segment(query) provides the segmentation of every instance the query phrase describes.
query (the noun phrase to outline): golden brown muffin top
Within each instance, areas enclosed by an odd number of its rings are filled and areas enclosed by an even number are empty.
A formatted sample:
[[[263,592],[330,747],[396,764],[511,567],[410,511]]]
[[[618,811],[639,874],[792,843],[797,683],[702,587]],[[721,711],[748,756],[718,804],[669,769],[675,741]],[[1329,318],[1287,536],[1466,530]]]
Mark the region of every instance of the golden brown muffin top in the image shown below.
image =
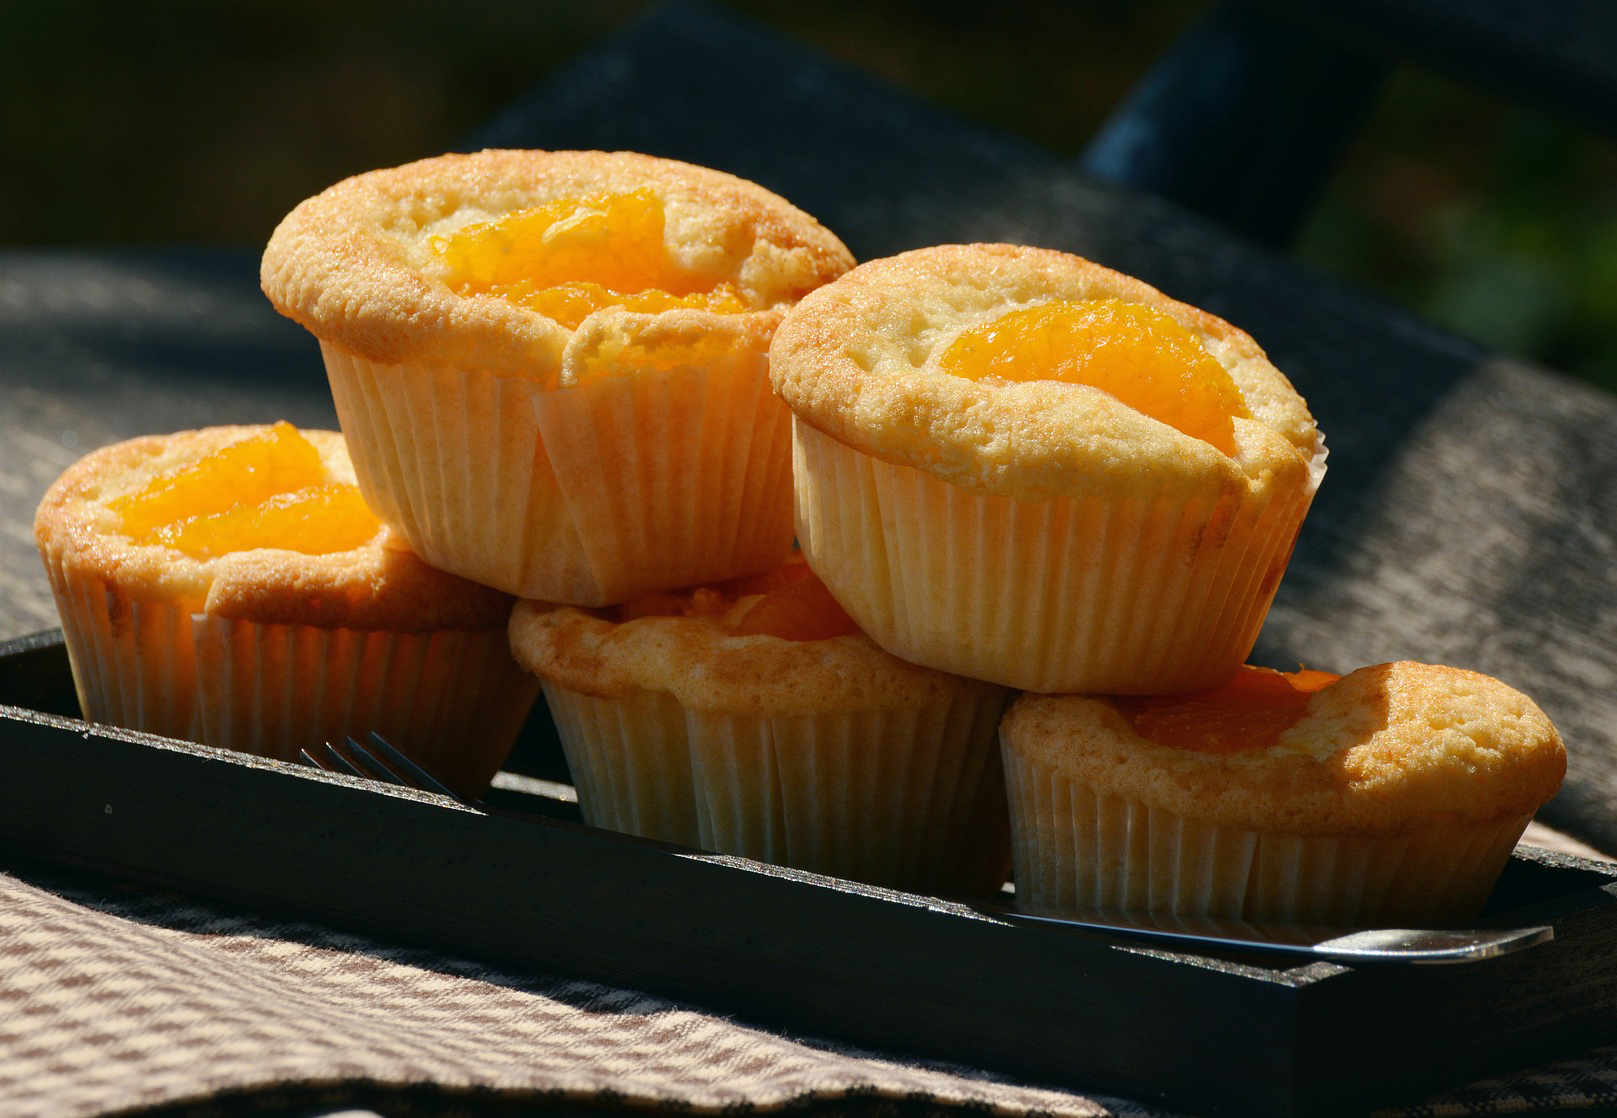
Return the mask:
[[[1280,734],[1272,746],[1231,752],[1209,752],[1161,745],[1136,733],[1121,701],[1098,697],[1025,695],[1016,701],[1000,726],[1005,750],[1045,766],[1084,787],[1211,824],[1286,834],[1390,833],[1423,821],[1492,822],[1528,816],[1557,792],[1567,764],[1561,738],[1545,714],[1526,696],[1495,679],[1472,671],[1405,661],[1364,667],[1311,694],[1303,716]]]
[[[806,297],[787,314],[771,345],[771,379],[798,419],[863,453],[928,471],[968,490],[1029,499],[1131,492],[1144,470],[1171,491],[1178,485],[1204,493],[1209,482],[1231,489],[1268,486],[1283,476],[1315,484],[1323,470],[1324,444],[1304,402],[1249,335],[1212,315],[1171,299],[1144,283],[1065,252],[1010,245],[941,245],[866,263]],[[942,371],[941,358],[963,333],[1012,311],[1058,300],[1078,302],[1108,299],[1149,306],[1183,326],[1234,380],[1251,418],[1235,418],[1233,458],[1089,385],[1036,379],[1007,383],[968,379]]]
[[[765,343],[788,305],[853,265],[847,249],[814,219],[758,185],[715,170],[628,152],[488,150],[468,155],[446,155],[350,177],[298,205],[276,228],[263,255],[260,281],[272,304],[325,341],[376,363],[441,363],[564,385],[586,375],[590,361],[627,346],[677,348],[697,335],[733,335],[741,342]],[[649,189],[661,202],[665,216],[664,243],[672,262],[697,281],[734,284],[751,310],[734,315],[690,308],[647,313],[614,308],[596,311],[575,330],[495,294],[459,294],[433,240],[556,200]]]
[[[146,490],[154,481],[271,429],[263,426],[224,426],[160,436],[140,437],[96,450],[66,470],[47,491],[36,513],[35,536],[43,557],[132,599],[177,601],[195,613],[251,622],[401,632],[493,629],[507,624],[513,597],[432,568],[412,553],[401,537],[378,523],[360,545],[317,555],[276,547],[255,547],[198,559],[164,543],[140,542],[125,532],[125,517],[114,509],[120,498]],[[318,453],[321,481],[353,485],[355,477],[340,433],[308,429],[300,434]]]
[[[880,649],[829,600],[844,625],[832,620],[824,629],[842,634],[821,639],[790,639],[774,632],[812,633],[823,619],[800,614],[758,633],[756,606],[777,596],[752,589],[769,585],[769,574],[672,595],[658,595],[611,610],[587,610],[530,601],[519,602],[511,618],[511,644],[518,663],[547,683],[596,697],[620,697],[644,691],[667,693],[685,708],[722,715],[793,715],[910,709],[961,699],[1011,695],[1008,689],[910,664]],[[794,588],[824,589],[815,578],[812,584],[793,582]]]

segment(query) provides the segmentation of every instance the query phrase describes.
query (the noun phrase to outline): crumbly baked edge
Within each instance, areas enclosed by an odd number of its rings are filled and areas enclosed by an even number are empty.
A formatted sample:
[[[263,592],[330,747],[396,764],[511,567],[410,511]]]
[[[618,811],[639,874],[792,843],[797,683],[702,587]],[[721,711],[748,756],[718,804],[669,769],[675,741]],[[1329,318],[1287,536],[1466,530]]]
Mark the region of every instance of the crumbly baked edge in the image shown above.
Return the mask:
[[[802,421],[864,453],[929,471],[968,490],[1027,499],[1134,492],[1142,472],[1167,491],[1205,492],[1207,487],[1260,489],[1283,483],[1317,486],[1325,462],[1324,442],[1305,403],[1250,336],[1221,319],[1168,297],[1143,282],[1065,252],[1011,245],[938,245],[863,264],[806,297],[787,314],[771,345],[771,375],[776,388]],[[1056,299],[1116,298],[1148,305],[1174,318],[1202,341],[1240,387],[1253,419],[1235,419],[1236,454],[1233,458],[1090,387],[1046,381],[999,385],[952,376],[937,367],[941,355],[962,331],[1015,308]]]
[[[671,319],[721,336],[758,331],[757,314],[772,328],[784,307],[853,266],[847,247],[814,219],[767,189],[724,172],[630,152],[488,150],[468,155],[445,155],[351,177],[298,204],[272,234],[261,263],[261,286],[277,309],[329,343],[379,364],[440,363],[547,381],[559,375],[573,331],[495,295],[463,296],[449,289],[427,245],[428,237],[515,209],[570,195],[651,187],[664,196],[675,255],[690,270],[718,282],[733,281],[760,309],[730,316],[687,308],[651,316],[610,309],[596,312],[608,331],[639,333],[650,319]]]
[[[194,613],[257,623],[407,632],[496,629],[506,624],[514,597],[429,567],[409,550],[403,539],[385,526],[360,548],[323,555],[308,555],[284,549],[256,549],[200,560],[159,545],[139,545],[120,534],[117,514],[106,507],[111,498],[143,487],[161,472],[265,430],[262,426],[223,426],[166,435],[140,437],[96,450],[70,467],[48,489],[36,513],[34,536],[43,556],[70,573],[105,583],[109,590],[140,601],[167,600],[185,603]],[[353,483],[355,477],[340,433],[306,429],[300,433],[316,447],[330,480]]]
[[[1030,759],[1080,785],[1202,822],[1268,833],[1311,834],[1387,833],[1442,819],[1480,823],[1527,816],[1556,794],[1566,769],[1565,747],[1551,722],[1529,698],[1496,679],[1463,669],[1403,661],[1361,668],[1313,696],[1306,715],[1272,749],[1225,756],[1169,748],[1139,737],[1109,698],[1023,695],[1013,705],[1000,726],[1003,749]]]
[[[648,690],[670,694],[685,708],[718,715],[806,715],[833,712],[911,708],[964,695],[1009,694],[1008,689],[910,664],[886,653],[862,634],[815,641],[793,641],[766,635],[732,636],[713,618],[657,616],[616,622],[577,608],[523,600],[513,611],[510,630],[513,652],[519,663],[547,683],[604,699]],[[748,596],[731,608],[744,608],[752,599]]]

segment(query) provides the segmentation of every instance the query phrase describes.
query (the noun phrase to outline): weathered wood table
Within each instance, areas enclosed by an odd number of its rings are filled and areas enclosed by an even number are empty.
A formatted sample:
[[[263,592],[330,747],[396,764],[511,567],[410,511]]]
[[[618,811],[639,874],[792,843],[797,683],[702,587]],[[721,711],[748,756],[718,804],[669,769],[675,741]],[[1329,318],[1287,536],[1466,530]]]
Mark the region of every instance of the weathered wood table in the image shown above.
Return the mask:
[[[1331,466],[1253,659],[1339,670],[1400,657],[1463,665],[1497,675],[1535,697],[1563,731],[1573,761],[1565,789],[1540,817],[1603,850],[1617,849],[1617,399],[1438,331],[1392,306],[1300,268],[1161,201],[1098,185],[1032,145],[967,124],[707,7],[675,5],[579,59],[468,140],[466,147],[627,148],[715,166],[763,183],[822,219],[862,260],[937,242],[1012,241],[1070,250],[1145,279],[1250,331],[1307,398],[1328,438]],[[53,627],[56,618],[30,535],[34,505],[57,473],[87,449],[135,434],[285,417],[302,426],[336,426],[314,341],[274,313],[257,289],[257,248],[168,250],[0,251],[0,560],[0,639]]]

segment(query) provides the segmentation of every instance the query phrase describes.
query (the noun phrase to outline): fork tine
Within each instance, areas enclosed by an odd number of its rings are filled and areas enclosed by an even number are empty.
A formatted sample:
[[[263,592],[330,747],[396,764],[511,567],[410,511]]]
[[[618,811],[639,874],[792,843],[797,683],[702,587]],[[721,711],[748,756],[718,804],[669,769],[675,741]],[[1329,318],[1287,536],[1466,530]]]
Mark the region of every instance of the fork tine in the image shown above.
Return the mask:
[[[315,753],[306,748],[300,750],[303,759],[315,767],[326,771],[361,777],[369,776],[335,748],[328,742],[320,742],[315,745]]]
[[[370,735],[370,746],[363,745],[352,736],[344,738],[345,749],[339,749],[333,742],[317,742],[313,747],[300,749],[301,760],[305,763],[325,771],[355,776],[442,795],[476,807],[476,801],[465,800],[443,784],[373,731]]]
[[[388,783],[408,787],[412,786],[410,780],[381,761],[354,737],[349,736],[344,739],[345,750],[342,751],[347,759],[366,777]]]
[[[394,747],[375,731],[371,731],[368,736],[370,747],[375,749],[385,763],[393,768],[396,776],[404,778],[403,782],[418,788],[460,800],[459,796],[412,760]],[[361,753],[366,753],[366,747],[360,746],[350,737],[349,744]]]

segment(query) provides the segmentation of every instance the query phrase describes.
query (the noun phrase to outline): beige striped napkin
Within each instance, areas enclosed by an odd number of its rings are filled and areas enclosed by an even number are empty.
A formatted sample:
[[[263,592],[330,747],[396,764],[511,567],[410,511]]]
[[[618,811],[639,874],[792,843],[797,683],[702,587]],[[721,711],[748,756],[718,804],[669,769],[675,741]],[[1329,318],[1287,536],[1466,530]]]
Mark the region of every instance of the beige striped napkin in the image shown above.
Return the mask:
[[[964,1067],[902,1060],[828,1043],[783,1036],[644,994],[549,976],[506,973],[473,963],[59,868],[14,862],[0,877],[0,1118],[62,1118],[155,1110],[166,1116],[317,1113],[358,1106],[388,1118],[412,1115],[664,1112],[1142,1116],[1164,1113],[1144,1106],[1019,1083]],[[1543,1070],[1456,1091],[1415,1114],[1526,1114],[1617,1103],[1617,1047]]]

